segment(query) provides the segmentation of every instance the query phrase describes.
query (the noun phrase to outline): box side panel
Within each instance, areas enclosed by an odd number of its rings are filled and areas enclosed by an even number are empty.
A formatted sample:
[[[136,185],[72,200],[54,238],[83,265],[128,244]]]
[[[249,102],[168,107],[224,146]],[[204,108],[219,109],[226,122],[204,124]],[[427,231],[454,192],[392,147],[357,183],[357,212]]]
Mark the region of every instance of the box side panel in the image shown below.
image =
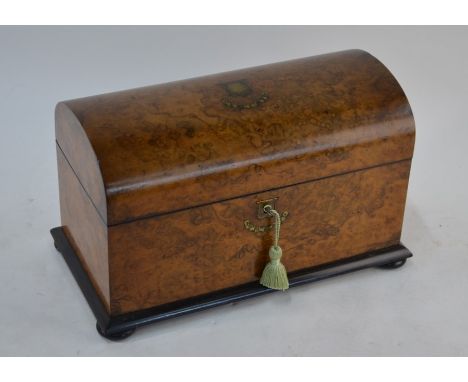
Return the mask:
[[[61,222],[69,239],[92,281],[97,292],[109,311],[110,305],[110,298],[108,264],[107,227],[103,222],[74,173],[58,145],[57,146],[57,155],[59,180],[60,202]]]
[[[100,167],[93,148],[86,134],[77,118],[71,110],[63,103],[59,103],[56,107],[55,114],[55,130],[57,143],[89,197],[92,201],[104,222],[107,222],[107,206],[106,195]]]
[[[193,208],[174,213],[109,227],[111,302],[111,314],[125,313],[167,303],[254,281],[258,279],[268,259],[268,249],[272,241],[272,233],[254,233],[245,228],[246,219],[256,225],[269,225],[269,219],[257,219],[257,201],[277,197],[277,209],[281,212],[288,211],[289,215],[282,226],[280,244],[283,249],[283,261],[288,271],[294,271],[334,261],[399,243],[411,160],[391,164],[332,177],[213,204],[208,206]]]

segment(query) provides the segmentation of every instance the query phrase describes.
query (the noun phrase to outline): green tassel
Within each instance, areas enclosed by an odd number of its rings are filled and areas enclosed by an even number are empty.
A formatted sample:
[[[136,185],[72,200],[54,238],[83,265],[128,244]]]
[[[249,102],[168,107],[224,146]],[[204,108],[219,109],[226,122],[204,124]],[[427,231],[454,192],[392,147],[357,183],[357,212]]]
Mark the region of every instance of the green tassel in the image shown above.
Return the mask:
[[[281,219],[280,214],[269,205],[265,205],[264,210],[268,215],[275,217],[275,221],[274,244],[270,247],[269,252],[270,261],[267,264],[264,269],[260,280],[260,284],[268,288],[283,291],[289,288],[289,283],[286,270],[280,260],[282,256],[282,249],[278,244],[280,231]]]
[[[271,289],[281,290],[283,291],[289,288],[289,284],[286,270],[284,266],[280,260],[282,255],[282,251],[281,247],[277,246],[271,246],[269,252],[270,262],[268,262],[263,271],[260,281],[261,285]]]

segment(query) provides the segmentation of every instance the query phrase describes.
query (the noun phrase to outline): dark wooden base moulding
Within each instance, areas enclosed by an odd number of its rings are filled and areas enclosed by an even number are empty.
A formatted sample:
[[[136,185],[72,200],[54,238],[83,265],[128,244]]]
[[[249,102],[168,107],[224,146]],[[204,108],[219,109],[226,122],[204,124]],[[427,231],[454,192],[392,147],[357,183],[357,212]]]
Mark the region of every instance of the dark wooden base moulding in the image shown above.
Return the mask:
[[[261,286],[258,282],[254,282],[204,295],[148,309],[116,316],[110,316],[102,303],[80,261],[69,241],[62,227],[58,227],[51,230],[55,246],[62,255],[85,297],[97,320],[96,326],[99,334],[110,340],[119,340],[128,337],[139,327],[175,317],[258,296],[276,291]],[[393,269],[401,267],[412,254],[405,246],[401,244],[375,251],[369,252],[339,261],[295,272],[289,274],[290,287],[293,287],[339,275],[372,267],[378,267],[386,269]]]

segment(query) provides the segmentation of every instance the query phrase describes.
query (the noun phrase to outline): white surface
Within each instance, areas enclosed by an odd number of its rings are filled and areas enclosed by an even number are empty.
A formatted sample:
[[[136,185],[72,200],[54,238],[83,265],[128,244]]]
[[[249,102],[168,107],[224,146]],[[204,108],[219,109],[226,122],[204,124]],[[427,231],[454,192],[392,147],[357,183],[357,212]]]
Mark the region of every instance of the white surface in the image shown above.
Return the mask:
[[[251,25],[325,25],[329,24],[336,25],[433,25],[462,25],[467,23],[466,1],[458,0],[424,0],[424,8],[420,1],[396,0],[329,0],[320,2],[307,0],[290,0],[286,1],[276,0],[263,1],[241,0],[230,2],[211,0],[178,0],[151,2],[144,0],[133,0],[129,3],[124,1],[67,0],[66,4],[60,0],[21,0],[19,1],[4,1],[0,15],[0,24],[37,25],[98,25],[102,24],[113,25],[172,25],[196,24],[201,25],[236,25],[240,24]]]
[[[261,28],[67,28],[0,28],[0,283],[0,355],[468,355],[468,178],[467,173],[468,121],[468,28],[315,27]],[[95,320],[63,260],[55,250],[48,229],[60,225],[54,135],[53,109],[56,103],[61,100],[135,87],[340,50],[357,47],[367,50],[384,62],[399,80],[411,103],[417,124],[417,137],[402,239],[415,255],[403,268],[394,271],[368,270],[255,299],[183,317],[141,329],[123,343],[111,343],[98,336],[94,328]]]

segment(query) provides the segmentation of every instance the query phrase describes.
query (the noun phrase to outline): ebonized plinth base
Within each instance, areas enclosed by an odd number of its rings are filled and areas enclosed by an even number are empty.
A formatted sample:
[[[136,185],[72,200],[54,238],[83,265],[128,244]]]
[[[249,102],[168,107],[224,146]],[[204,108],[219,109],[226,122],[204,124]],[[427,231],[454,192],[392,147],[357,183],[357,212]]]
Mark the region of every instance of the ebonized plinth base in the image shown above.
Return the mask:
[[[250,298],[273,292],[274,290],[268,289],[255,282],[219,291],[206,295],[188,299],[148,309],[117,316],[110,316],[102,303],[72,246],[68,240],[62,227],[58,227],[51,230],[55,246],[62,255],[85,297],[97,320],[97,331],[104,337],[110,340],[120,340],[128,337],[139,327],[167,319]],[[332,263],[288,274],[291,288],[296,286],[371,267],[380,267],[386,269],[393,269],[401,267],[412,254],[407,248],[400,244],[376,251],[370,252]]]

